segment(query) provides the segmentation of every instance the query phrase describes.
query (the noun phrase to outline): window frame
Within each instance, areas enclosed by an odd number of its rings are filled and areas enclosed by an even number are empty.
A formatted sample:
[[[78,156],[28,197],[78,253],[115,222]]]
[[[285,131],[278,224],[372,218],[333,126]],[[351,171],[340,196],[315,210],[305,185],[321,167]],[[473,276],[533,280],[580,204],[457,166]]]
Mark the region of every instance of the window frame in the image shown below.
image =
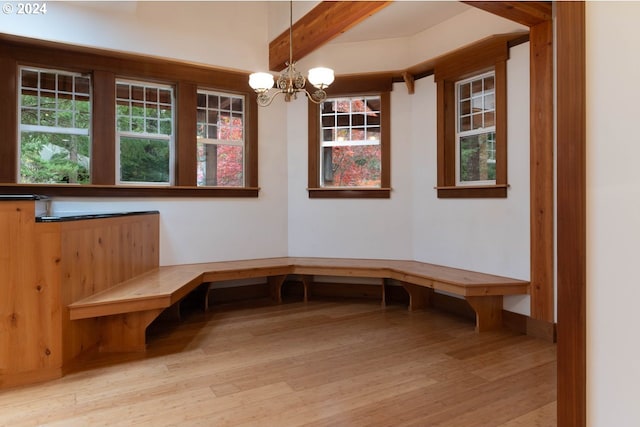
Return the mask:
[[[509,39],[503,36],[493,36],[446,55],[439,59],[434,68],[434,75],[437,88],[437,184],[436,189],[438,198],[506,198],[508,186],[507,179],[507,86],[506,63],[509,57]],[[471,77],[478,76],[493,71],[495,78],[495,140],[496,174],[495,183],[459,183],[457,173],[457,108],[456,83]]]
[[[320,104],[320,156],[319,181],[321,188],[353,189],[366,188],[379,188],[382,186],[334,186],[325,184],[328,180],[326,153],[336,147],[378,146],[380,150],[380,159],[382,156],[381,135],[381,121],[382,112],[380,108],[374,111],[379,115],[378,121],[380,122],[374,125],[368,123],[367,112],[356,112],[352,111],[344,112],[334,111],[329,114],[323,113],[322,105],[327,102],[337,102],[340,100],[348,101],[350,111],[355,100],[361,100],[367,105],[369,105],[369,101],[374,100],[381,106],[382,100],[380,95],[365,95],[361,96],[351,96],[329,97]],[[331,129],[332,133],[346,130],[352,136],[354,131],[359,129],[360,131],[365,133],[365,138],[361,140],[345,139],[333,138],[329,141],[325,140],[324,133],[327,129]],[[378,127],[379,137],[375,139],[375,143],[371,143],[366,137],[366,134],[370,129]],[[363,123],[357,126],[353,124],[355,114],[363,115]],[[333,126],[325,127],[322,122],[326,117],[333,118]],[[341,118],[349,117],[348,124],[340,125]],[[329,173],[333,176],[333,172]]]
[[[197,141],[196,146],[200,143],[204,145],[229,146],[238,146],[242,148],[242,155],[244,160],[245,153],[247,148],[246,139],[247,125],[246,121],[247,101],[247,97],[236,93],[225,92],[218,90],[212,90],[199,87],[197,90],[197,96],[202,94],[208,97],[209,95],[223,97],[242,99],[242,140],[230,140],[207,138],[201,138],[196,134]],[[195,183],[199,188],[225,188],[224,186],[216,185],[202,185]],[[208,116],[209,110],[216,110],[219,115],[223,111],[219,108],[215,109],[208,107],[204,107],[205,114]],[[243,161],[243,184],[246,182],[246,162]],[[234,109],[230,107],[229,113],[233,115]],[[239,186],[231,186],[227,188],[242,188]],[[203,107],[197,106],[198,110],[203,109]],[[197,116],[198,112],[196,112],[196,121],[198,125]],[[211,125],[207,121],[207,126]]]
[[[175,181],[175,130],[176,126],[175,122],[176,116],[175,112],[176,104],[175,88],[170,85],[153,83],[148,81],[125,79],[116,78],[116,105],[113,105],[117,112],[118,104],[117,85],[122,84],[129,85],[129,89],[134,85],[142,87],[145,92],[149,88],[170,90],[171,98],[171,134],[167,135],[162,133],[136,132],[130,130],[124,131],[119,129],[118,122],[118,112],[115,116],[116,122],[116,153],[115,157],[116,169],[116,184],[124,186],[167,186],[172,185]],[[121,148],[123,138],[137,139],[158,140],[167,141],[169,146],[169,157],[168,161],[169,173],[168,181],[164,182],[138,181],[122,181]],[[129,103],[135,102],[132,98],[128,98]],[[142,102],[146,108],[147,101],[143,100]],[[143,120],[147,120],[146,114]],[[159,100],[156,105],[160,106]]]
[[[322,187],[320,174],[321,168],[321,151],[322,146],[320,112],[320,106],[308,100],[308,192],[309,198],[390,198],[391,186],[390,156],[391,152],[391,116],[390,93],[393,83],[391,77],[383,76],[346,76],[337,78],[327,92],[329,98],[380,96],[381,106],[380,140],[381,152],[381,187]]]
[[[496,179],[490,180],[462,181],[462,177],[461,163],[462,147],[461,140],[466,137],[483,135],[493,133],[492,147],[489,151],[493,152],[493,163],[496,163],[495,154],[496,150],[495,137],[495,74],[492,70],[457,81],[455,86],[456,102],[456,133],[455,137],[456,161],[456,186],[463,186],[495,185]],[[465,130],[461,130],[461,123],[463,115],[460,109],[460,105],[463,100],[460,97],[460,87],[464,84],[469,84],[473,85],[473,82],[481,80],[484,86],[484,80],[488,77],[493,77],[494,81],[493,95],[494,97],[494,106],[493,110],[494,118],[494,124],[490,126],[486,127],[473,128],[473,103],[474,97],[469,93],[470,113],[463,116],[469,116],[471,129]],[[483,87],[481,98],[483,103],[486,97],[486,92]],[[482,110],[484,116],[486,110]]]
[[[67,94],[72,97],[83,94],[75,92],[75,85],[70,92],[58,89],[58,76],[62,75],[73,78],[74,84],[76,77],[88,79],[89,83],[89,92],[87,95],[89,103],[89,114],[91,114],[92,93],[91,86],[91,76],[84,76],[80,73],[50,68],[26,66],[18,66],[17,74],[18,78],[17,99],[17,107],[16,111],[17,117],[17,171],[16,182],[28,185],[32,183],[22,182],[22,139],[23,133],[31,133],[62,134],[72,136],[84,136],[88,138],[89,142],[89,149],[91,148],[91,122],[86,129],[75,127],[68,127],[26,124],[22,123],[23,114],[25,110],[35,110],[39,118],[43,110],[55,112],[56,118],[56,122],[59,118],[58,113],[66,110],[59,110],[57,101],[53,109],[48,108],[44,109],[40,104],[40,98],[42,92],[51,94],[56,101],[59,99],[59,95]],[[38,87],[40,85],[40,75],[43,73],[56,75],[56,87],[53,89],[43,89],[39,87],[37,97],[39,101],[37,106],[26,106],[22,104],[22,95],[25,88],[23,85],[23,73],[24,71],[38,74]],[[74,104],[74,109],[69,112],[78,113]],[[91,158],[91,150],[89,150],[89,159]],[[26,88],[28,90],[35,88]],[[76,121],[75,117],[72,121]]]
[[[258,197],[258,109],[255,94],[247,84],[248,73],[195,65],[177,61],[68,45],[8,35],[0,35],[0,107],[7,113],[0,116],[0,191],[6,194],[19,194],[30,193],[54,196],[124,197]],[[91,184],[18,184],[19,158],[18,102],[19,98],[19,67],[34,67],[91,75],[92,82],[91,165]],[[116,79],[146,81],[174,86],[176,103],[174,126],[175,148],[174,181],[172,185],[133,185],[116,183],[116,157],[115,85]],[[197,88],[231,93],[245,96],[245,187],[197,187],[196,182],[196,132]]]

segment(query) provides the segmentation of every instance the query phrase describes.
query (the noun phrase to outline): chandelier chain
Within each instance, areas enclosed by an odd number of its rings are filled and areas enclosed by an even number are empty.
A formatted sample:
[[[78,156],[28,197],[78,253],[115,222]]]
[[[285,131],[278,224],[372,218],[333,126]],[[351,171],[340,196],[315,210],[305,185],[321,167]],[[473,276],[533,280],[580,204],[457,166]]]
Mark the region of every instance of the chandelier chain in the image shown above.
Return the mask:
[[[295,63],[293,60],[293,0],[290,0],[289,9],[289,60],[286,64],[286,68],[280,75],[275,83],[278,91],[270,95],[269,90],[274,86],[273,76],[267,73],[255,73],[250,76],[250,84],[257,94],[257,101],[260,106],[267,106],[271,104],[274,98],[280,94],[284,94],[284,100],[287,102],[297,98],[298,91],[304,93],[307,98],[313,102],[318,104],[326,99],[327,95],[324,89],[328,87],[334,80],[333,70],[320,67],[309,70],[309,80],[317,90],[312,95],[305,89],[306,83],[306,79],[295,67]]]

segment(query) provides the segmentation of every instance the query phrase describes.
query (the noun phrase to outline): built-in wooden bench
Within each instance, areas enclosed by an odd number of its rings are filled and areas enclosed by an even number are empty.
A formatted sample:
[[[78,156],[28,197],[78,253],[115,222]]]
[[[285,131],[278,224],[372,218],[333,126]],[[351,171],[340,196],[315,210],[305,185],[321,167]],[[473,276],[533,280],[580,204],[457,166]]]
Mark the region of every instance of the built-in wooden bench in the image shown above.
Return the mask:
[[[173,306],[188,294],[204,283],[261,277],[267,277],[273,298],[281,302],[281,287],[288,275],[299,275],[305,288],[305,301],[314,276],[335,276],[376,278],[396,280],[406,289],[410,297],[409,309],[416,309],[428,306],[434,290],[444,291],[464,297],[476,313],[476,331],[481,332],[502,326],[502,301],[504,295],[527,294],[529,290],[529,282],[521,280],[453,268],[413,261],[329,258],[282,257],[274,258],[168,266],[159,267],[115,286],[75,302],[68,306],[71,320],[98,318],[101,323],[100,351],[141,351],[145,349],[145,332],[148,325],[166,309]]]

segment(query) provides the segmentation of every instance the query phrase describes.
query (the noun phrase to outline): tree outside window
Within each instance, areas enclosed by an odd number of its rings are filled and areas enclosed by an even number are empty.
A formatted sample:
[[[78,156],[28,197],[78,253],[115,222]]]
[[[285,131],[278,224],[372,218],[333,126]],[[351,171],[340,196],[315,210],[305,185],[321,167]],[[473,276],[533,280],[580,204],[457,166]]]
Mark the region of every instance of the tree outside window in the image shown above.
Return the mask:
[[[369,86],[377,85],[386,88],[377,93],[336,95],[318,104],[309,101],[308,122],[309,129],[308,190],[310,198],[390,198],[390,95],[388,91],[391,85],[384,79]]]
[[[380,96],[365,97],[333,98],[322,103],[320,111],[321,119],[321,187],[381,187],[380,106]]]
[[[452,52],[438,59],[434,68],[434,79],[437,86],[437,194],[439,198],[506,198],[508,186],[507,179],[507,61],[509,57],[509,41],[513,35],[494,36]]]
[[[244,187],[244,126],[245,122],[244,101],[244,96],[233,95],[202,90],[198,90],[197,99],[197,186]]]
[[[173,144],[173,87],[141,82],[116,81],[116,117],[118,161],[118,182],[124,183],[171,184],[171,164]]]
[[[456,83],[456,103],[457,107],[456,134],[456,180],[458,185],[495,184],[496,176],[495,137],[495,74],[491,72],[483,75],[460,81]]]
[[[89,133],[91,122],[91,77],[78,74],[46,69],[20,68],[19,128],[20,140],[20,183],[57,184],[63,183],[86,184],[90,182],[90,137]]]
[[[0,102],[5,108],[0,116],[0,127],[4,136],[0,143],[0,177],[6,192],[43,192],[52,196],[220,197],[257,197],[260,190],[258,183],[258,113],[257,96],[246,83],[248,73],[191,64],[180,61],[162,60],[121,52],[110,54],[103,50],[59,44],[11,36],[3,41],[0,58]],[[198,91],[202,86],[234,100],[228,113],[220,116],[220,143],[216,148],[216,163],[207,173],[214,171],[216,185],[198,185],[198,158],[204,156],[202,146],[198,157]],[[236,140],[241,126],[243,143],[235,145],[229,142]],[[236,106],[238,99],[243,107],[239,110]],[[67,183],[84,185],[56,185]]]

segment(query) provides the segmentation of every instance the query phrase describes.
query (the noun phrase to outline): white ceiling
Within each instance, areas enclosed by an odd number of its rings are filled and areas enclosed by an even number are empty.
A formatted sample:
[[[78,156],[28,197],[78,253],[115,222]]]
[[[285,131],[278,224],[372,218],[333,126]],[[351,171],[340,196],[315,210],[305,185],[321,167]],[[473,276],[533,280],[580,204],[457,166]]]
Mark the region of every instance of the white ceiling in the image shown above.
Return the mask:
[[[425,1],[413,0],[395,0],[389,5],[332,40],[330,43],[343,43],[373,40],[410,37],[421,32],[471,8],[472,7],[455,0]],[[73,6],[77,6],[100,10],[101,12],[135,14],[138,4],[142,1],[155,1],[153,0],[135,0],[115,1],[93,0],[73,1]],[[274,2],[270,6],[269,13],[274,14],[270,19],[279,18],[282,22],[276,22],[276,28],[269,32],[279,35],[289,24],[289,6],[288,1],[276,0],[270,0]],[[317,5],[321,1],[313,0],[294,0],[294,21]],[[186,7],[190,3],[184,2],[178,6],[179,1],[175,1],[176,7]],[[221,0],[203,0],[211,3],[211,7],[215,9],[215,3]]]
[[[363,21],[331,41],[331,43],[342,43],[408,37],[419,33],[471,8],[471,6],[455,1],[419,1],[404,0],[395,1],[372,16]]]

